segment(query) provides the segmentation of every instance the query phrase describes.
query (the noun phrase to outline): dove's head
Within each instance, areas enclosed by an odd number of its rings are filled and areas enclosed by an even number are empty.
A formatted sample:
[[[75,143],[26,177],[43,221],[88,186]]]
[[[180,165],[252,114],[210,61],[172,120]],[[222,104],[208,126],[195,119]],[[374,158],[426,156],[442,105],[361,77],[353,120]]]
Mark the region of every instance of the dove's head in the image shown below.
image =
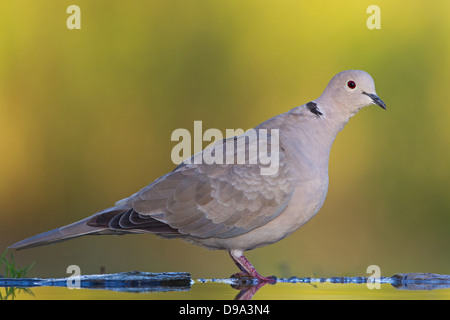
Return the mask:
[[[369,105],[377,105],[386,110],[386,104],[376,95],[374,80],[368,73],[360,70],[348,70],[339,73],[332,78],[322,95],[316,101],[323,105],[325,107],[333,106],[333,109],[339,108],[339,110],[331,110],[334,112],[344,113],[351,117],[362,108]]]

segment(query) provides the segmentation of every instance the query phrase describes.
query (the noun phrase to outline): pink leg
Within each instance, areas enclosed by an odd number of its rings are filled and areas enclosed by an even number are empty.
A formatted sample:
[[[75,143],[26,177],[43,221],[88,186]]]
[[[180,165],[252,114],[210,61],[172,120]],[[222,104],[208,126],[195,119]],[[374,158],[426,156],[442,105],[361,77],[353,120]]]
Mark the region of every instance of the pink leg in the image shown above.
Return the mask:
[[[233,250],[229,252],[229,253],[232,259],[241,271],[241,273],[235,275],[238,276],[247,275],[256,278],[260,282],[271,283],[275,283],[276,281],[276,277],[272,276],[273,277],[265,277],[261,276],[253,266],[246,258],[242,253],[242,251],[237,250]]]

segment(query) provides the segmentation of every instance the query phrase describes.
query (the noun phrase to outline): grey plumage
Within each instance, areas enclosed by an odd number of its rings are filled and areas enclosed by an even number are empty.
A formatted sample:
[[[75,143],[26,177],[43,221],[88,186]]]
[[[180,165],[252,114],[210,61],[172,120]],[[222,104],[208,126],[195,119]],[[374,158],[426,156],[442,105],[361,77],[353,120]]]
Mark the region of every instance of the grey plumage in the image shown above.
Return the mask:
[[[350,70],[339,73],[335,76],[318,99],[267,120],[254,129],[279,129],[279,167],[274,175],[262,175],[260,169],[265,165],[260,162],[240,164],[207,164],[184,163],[133,195],[116,203],[114,207],[104,210],[76,223],[38,235],[14,244],[11,248],[22,249],[57,242],[84,235],[99,234],[153,233],[165,237],[178,237],[204,247],[229,251],[233,259],[243,272],[264,281],[268,279],[260,276],[245,258],[242,252],[273,243],[282,239],[296,230],[313,217],[323,205],[328,188],[328,163],[331,146],[337,134],[357,111],[367,105],[376,104],[385,109],[385,103],[375,94],[375,87],[371,76],[364,71]],[[231,140],[231,144],[245,138],[245,134]],[[349,81],[356,83],[356,88],[350,88]],[[221,144],[230,143],[230,139],[224,139]]]

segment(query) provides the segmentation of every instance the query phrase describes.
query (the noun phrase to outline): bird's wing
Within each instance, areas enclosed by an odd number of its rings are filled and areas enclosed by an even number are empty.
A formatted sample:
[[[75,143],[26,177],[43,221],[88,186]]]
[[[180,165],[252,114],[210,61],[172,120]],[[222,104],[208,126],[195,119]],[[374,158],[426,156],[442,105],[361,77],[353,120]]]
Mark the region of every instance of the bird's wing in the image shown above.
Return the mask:
[[[284,210],[292,195],[293,189],[293,183],[283,149],[279,147],[279,166],[276,174],[261,174],[261,168],[268,167],[267,163],[262,165],[259,160],[251,162],[252,156],[247,152],[247,164],[205,164],[183,163],[172,172],[162,177],[132,196],[119,202],[119,204],[129,206],[130,210],[119,217],[115,216],[108,225],[117,231],[134,229],[162,234],[169,233],[176,233],[203,238],[213,237],[226,238],[237,236],[263,225],[275,218]],[[221,142],[224,149],[226,143],[236,143],[235,155],[244,148],[248,152],[251,144],[238,144],[238,138],[229,138]],[[211,151],[206,149],[202,153]],[[268,138],[269,144],[272,139]]]

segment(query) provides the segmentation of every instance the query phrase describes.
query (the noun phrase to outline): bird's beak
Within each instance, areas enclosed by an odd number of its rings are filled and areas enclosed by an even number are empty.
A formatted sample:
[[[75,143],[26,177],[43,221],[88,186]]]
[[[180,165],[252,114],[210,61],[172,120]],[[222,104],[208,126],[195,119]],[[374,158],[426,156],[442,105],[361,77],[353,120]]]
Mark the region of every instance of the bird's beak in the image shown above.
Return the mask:
[[[386,110],[386,104],[375,94],[368,93],[363,91],[363,93],[372,99],[373,104],[375,104],[379,106],[385,110]]]

